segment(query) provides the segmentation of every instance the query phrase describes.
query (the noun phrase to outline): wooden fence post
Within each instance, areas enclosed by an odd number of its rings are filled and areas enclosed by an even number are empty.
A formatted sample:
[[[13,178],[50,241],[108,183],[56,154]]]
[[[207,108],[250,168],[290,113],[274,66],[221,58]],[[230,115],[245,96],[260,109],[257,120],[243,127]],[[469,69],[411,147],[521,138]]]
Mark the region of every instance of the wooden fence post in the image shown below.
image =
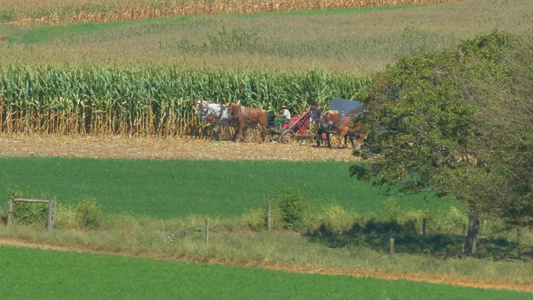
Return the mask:
[[[427,218],[423,218],[422,234],[423,240],[425,240],[426,236],[426,226]]]
[[[207,252],[209,241],[209,228],[208,219],[206,219],[205,222],[205,244],[206,250]]]
[[[394,238],[392,237],[390,237],[390,260],[392,261],[395,250],[394,247]]]
[[[266,195],[267,211],[267,215],[266,220],[267,230],[270,231],[271,231],[271,208],[270,201],[268,195]]]
[[[463,235],[462,248],[461,252],[463,256],[465,254],[466,238],[466,226],[467,225],[463,224]]]
[[[7,223],[7,227],[10,227],[12,223],[13,213],[13,200],[14,199],[10,198],[8,200],[8,210]]]
[[[427,218],[423,218],[422,231],[422,236],[421,247],[421,251],[424,251],[425,246],[426,234],[426,226]]]
[[[54,200],[49,200],[48,205],[48,209],[47,224],[46,226],[47,230],[51,230],[53,229],[54,213]]]

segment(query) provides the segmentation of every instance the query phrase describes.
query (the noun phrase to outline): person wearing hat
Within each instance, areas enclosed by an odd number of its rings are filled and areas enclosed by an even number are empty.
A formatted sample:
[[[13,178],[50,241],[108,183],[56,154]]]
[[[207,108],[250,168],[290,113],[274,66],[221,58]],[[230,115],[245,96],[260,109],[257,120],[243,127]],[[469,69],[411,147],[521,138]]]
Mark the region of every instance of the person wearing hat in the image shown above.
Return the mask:
[[[285,105],[282,105],[280,114],[276,114],[280,117],[282,117],[281,122],[284,124],[289,122],[291,118],[291,114],[290,112]]]

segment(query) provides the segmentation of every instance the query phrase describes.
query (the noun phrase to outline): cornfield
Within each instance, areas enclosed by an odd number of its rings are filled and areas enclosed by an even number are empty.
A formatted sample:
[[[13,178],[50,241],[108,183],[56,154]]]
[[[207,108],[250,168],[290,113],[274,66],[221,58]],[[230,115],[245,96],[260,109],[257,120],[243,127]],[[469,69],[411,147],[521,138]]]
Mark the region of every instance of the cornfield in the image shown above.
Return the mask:
[[[50,0],[43,1],[38,5],[25,3],[26,0],[16,0],[0,11],[0,22],[18,25],[31,24],[50,24],[73,23],[101,22],[127,20],[135,20],[171,16],[218,14],[244,14],[289,11],[312,9],[355,8],[373,6],[378,7],[389,6],[389,7],[412,4],[428,4],[463,1],[465,0],[288,0],[269,0],[265,1],[253,0],[212,0],[208,1],[202,0],[163,0],[155,1],[141,0],[121,2],[114,0],[100,0],[100,3],[89,2],[81,4],[77,1],[71,2],[67,1],[59,4]],[[46,6],[47,1],[51,3]]]
[[[18,132],[33,133],[89,134],[99,135],[116,134],[133,136],[148,135],[163,136],[198,135],[201,129],[200,122],[194,115],[195,100],[201,99],[219,103],[233,102],[250,107],[256,107],[272,111],[285,103],[294,111],[304,111],[311,105],[325,106],[332,98],[360,99],[370,79],[354,74],[343,74],[331,75],[322,69],[301,73],[280,73],[233,71],[184,71],[171,68],[163,69],[120,69],[92,67],[55,67],[9,66],[2,69],[0,74],[0,131],[6,133]]]

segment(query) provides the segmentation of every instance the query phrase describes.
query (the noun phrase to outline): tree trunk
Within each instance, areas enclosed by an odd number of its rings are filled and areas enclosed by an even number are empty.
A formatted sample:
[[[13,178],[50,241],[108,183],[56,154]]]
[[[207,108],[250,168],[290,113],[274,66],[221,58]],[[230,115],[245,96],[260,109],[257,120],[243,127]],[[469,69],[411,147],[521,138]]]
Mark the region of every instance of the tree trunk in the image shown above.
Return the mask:
[[[479,231],[479,227],[480,223],[478,218],[473,216],[469,216],[468,229],[468,230],[466,241],[465,248],[466,253],[471,254],[475,254],[477,249],[477,242]]]
[[[520,260],[521,256],[521,238],[522,234],[520,226],[517,226],[517,247],[518,257]]]

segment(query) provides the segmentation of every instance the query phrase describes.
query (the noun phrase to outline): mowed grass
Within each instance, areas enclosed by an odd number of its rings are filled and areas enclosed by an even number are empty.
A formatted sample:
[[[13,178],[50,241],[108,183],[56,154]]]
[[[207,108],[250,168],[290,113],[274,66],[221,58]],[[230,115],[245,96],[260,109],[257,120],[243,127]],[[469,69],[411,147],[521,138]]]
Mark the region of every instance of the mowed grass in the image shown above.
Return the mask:
[[[240,216],[251,209],[265,207],[267,195],[273,202],[287,188],[299,190],[310,203],[317,206],[327,203],[336,203],[347,209],[363,212],[378,211],[381,207],[381,202],[388,197],[367,183],[358,181],[348,175],[350,163],[330,161],[319,162],[261,161],[170,160],[97,159],[75,158],[5,158],[0,158],[0,190],[5,200],[9,190],[17,190],[26,192],[26,197],[39,198],[56,198],[61,205],[94,198],[103,206],[104,213],[132,213],[164,218],[194,215],[206,215],[220,217]],[[412,195],[396,199],[404,208],[421,208],[425,206],[424,195]],[[432,198],[431,205],[448,207],[450,200]]]
[[[390,281],[371,278],[359,278],[341,275],[336,276],[313,274],[299,274],[280,271],[209,264],[201,264],[127,257],[102,254],[93,254],[0,246],[0,282],[0,293],[3,299],[205,299],[440,299],[533,299],[533,294],[499,290],[490,290],[441,285],[401,280]]]

